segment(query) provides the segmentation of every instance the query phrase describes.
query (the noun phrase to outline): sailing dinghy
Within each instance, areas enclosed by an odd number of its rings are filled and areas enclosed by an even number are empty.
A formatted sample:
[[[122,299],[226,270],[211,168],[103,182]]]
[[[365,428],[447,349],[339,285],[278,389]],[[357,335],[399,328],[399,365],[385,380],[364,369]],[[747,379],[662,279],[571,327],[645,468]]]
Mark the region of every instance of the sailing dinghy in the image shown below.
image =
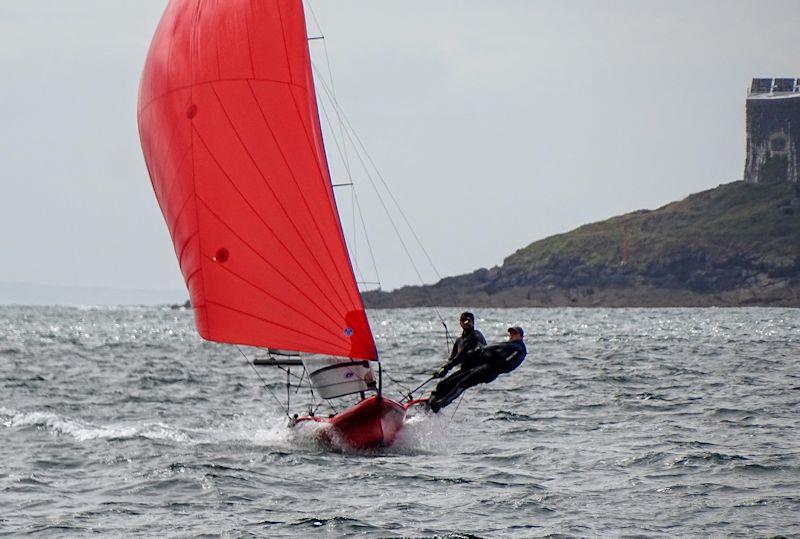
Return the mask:
[[[310,355],[299,359],[276,354],[255,363],[287,368],[300,364],[322,399],[359,394],[360,402],[330,417],[298,417],[291,423],[326,422],[352,447],[390,446],[403,425],[407,406],[383,396],[377,351],[352,268],[336,206],[321,131],[310,60],[302,0],[171,0],[155,32],[143,70],[138,103],[138,119],[141,144],[151,183],[173,242],[174,250],[191,299],[197,331],[206,340]],[[372,365],[378,364],[377,381]]]

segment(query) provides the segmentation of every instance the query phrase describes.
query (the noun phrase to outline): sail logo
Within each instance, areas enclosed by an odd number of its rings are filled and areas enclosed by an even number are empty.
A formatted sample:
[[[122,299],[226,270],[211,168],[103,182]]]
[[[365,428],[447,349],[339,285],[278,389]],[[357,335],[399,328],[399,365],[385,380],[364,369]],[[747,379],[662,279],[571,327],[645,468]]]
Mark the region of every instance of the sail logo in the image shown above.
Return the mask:
[[[345,336],[349,337],[353,335],[354,332],[352,328],[350,327],[346,327],[343,332]]]

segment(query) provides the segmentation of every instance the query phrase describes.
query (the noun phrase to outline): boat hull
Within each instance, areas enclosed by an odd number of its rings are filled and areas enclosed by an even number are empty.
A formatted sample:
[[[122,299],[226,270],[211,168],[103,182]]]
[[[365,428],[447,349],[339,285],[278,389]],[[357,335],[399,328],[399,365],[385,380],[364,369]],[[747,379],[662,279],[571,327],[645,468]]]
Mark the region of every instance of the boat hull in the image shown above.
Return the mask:
[[[343,444],[356,449],[367,449],[381,447],[387,447],[393,444],[402,428],[406,413],[406,407],[396,401],[380,396],[370,396],[351,407],[329,418],[309,417],[298,418],[296,424],[311,421],[330,424],[330,429],[320,431],[321,442],[329,443],[340,440]]]

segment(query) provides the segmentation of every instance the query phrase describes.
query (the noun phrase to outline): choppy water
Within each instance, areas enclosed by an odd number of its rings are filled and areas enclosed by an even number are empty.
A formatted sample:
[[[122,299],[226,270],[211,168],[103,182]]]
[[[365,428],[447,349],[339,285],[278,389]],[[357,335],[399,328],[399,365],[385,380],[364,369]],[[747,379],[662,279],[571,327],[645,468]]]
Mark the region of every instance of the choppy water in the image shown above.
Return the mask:
[[[283,413],[235,348],[202,342],[195,334],[190,312],[153,308],[92,309],[4,307],[0,313],[0,530],[8,535],[67,536],[96,532],[120,536],[363,536],[367,537],[710,536],[800,536],[800,436],[798,432],[800,311],[768,309],[580,310],[478,310],[479,326],[491,341],[512,321],[526,326],[530,355],[520,370],[468,392],[455,413],[455,404],[438,417],[414,417],[396,447],[373,454],[346,454],[323,451],[307,435],[289,432]],[[445,345],[429,310],[388,310],[369,313],[388,374],[403,385],[416,385],[442,361]],[[261,370],[276,392],[285,393],[283,373]],[[397,394],[398,385],[385,378],[388,395]],[[455,326],[457,310],[443,311]]]

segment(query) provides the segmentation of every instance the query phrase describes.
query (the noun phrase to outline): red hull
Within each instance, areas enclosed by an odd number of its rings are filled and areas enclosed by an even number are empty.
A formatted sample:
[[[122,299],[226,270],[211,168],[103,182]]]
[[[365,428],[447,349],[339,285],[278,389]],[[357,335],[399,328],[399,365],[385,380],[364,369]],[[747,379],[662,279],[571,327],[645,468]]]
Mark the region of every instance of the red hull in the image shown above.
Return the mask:
[[[307,417],[300,418],[297,422],[312,421],[330,423],[335,435],[352,448],[365,449],[390,446],[395,440],[397,435],[402,428],[407,408],[395,401],[382,397],[372,396],[361,401],[355,405],[329,418]],[[331,441],[329,436],[322,433],[323,441]]]

